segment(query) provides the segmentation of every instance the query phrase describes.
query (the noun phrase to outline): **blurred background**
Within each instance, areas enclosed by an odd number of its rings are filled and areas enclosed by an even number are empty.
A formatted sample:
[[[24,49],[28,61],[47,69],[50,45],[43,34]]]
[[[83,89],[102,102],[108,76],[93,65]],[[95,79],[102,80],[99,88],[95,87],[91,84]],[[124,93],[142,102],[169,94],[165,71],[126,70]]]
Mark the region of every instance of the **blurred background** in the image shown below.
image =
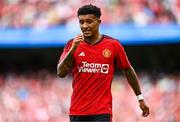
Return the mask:
[[[56,67],[64,46],[69,39],[80,33],[76,11],[82,5],[91,3],[101,7],[102,15],[101,33],[109,35],[120,40],[124,47],[131,63],[137,72],[145,99],[150,108],[150,115],[146,118],[141,118],[141,111],[138,106],[138,103],[134,94],[127,82],[121,71],[116,71],[112,86],[113,102],[113,118],[114,122],[176,122],[180,121],[180,31],[180,0],[91,0],[0,0],[0,122],[69,122],[68,114],[71,92],[72,92],[71,83],[72,77],[70,73],[66,78],[61,79],[56,76]]]

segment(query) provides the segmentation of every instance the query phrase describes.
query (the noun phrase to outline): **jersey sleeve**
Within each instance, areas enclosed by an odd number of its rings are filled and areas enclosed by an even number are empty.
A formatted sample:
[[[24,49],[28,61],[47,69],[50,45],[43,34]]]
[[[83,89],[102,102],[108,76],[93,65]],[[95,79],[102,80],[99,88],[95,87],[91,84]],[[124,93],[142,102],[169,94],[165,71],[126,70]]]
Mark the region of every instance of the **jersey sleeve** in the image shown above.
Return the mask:
[[[118,40],[116,40],[114,41],[115,49],[115,60],[119,68],[123,69],[127,69],[127,68],[131,67],[131,65],[129,61],[125,51],[123,47]]]
[[[70,40],[69,40],[65,46],[61,55],[59,59],[59,62],[64,59],[67,54],[69,51],[72,45],[73,39],[72,39]]]

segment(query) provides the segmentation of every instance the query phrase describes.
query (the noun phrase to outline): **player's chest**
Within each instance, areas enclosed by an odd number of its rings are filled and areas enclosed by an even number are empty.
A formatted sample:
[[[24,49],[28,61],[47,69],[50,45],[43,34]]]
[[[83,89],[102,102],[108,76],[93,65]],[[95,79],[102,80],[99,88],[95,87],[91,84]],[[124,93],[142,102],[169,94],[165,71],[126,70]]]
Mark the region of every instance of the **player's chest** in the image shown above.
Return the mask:
[[[77,49],[75,53],[74,52],[74,57],[76,64],[83,62],[96,63],[105,63],[109,64],[113,63],[114,59],[114,48],[110,45],[106,45],[100,46],[102,45],[96,46],[90,46],[84,45],[80,45]]]

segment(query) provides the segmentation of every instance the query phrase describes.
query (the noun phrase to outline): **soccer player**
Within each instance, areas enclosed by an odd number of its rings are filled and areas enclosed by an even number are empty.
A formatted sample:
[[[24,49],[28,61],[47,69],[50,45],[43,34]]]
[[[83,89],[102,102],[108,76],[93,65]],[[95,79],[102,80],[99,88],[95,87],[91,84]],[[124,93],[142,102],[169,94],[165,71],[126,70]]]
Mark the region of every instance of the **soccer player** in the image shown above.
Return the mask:
[[[72,39],[67,43],[61,56],[59,62],[57,66],[57,75],[62,78],[65,77],[68,72],[71,71],[73,75],[73,93],[71,97],[70,114],[70,122],[81,121],[104,121],[108,122],[112,121],[112,104],[111,85],[116,64],[121,68],[129,83],[138,99],[139,105],[142,111],[142,116],[147,117],[149,114],[149,108],[145,103],[141,92],[138,79],[136,74],[133,68],[129,62],[123,47],[118,40],[106,35],[100,34],[99,31],[99,26],[101,22],[100,18],[101,14],[100,8],[91,4],[80,7],[77,13],[82,34],[77,35],[74,39]]]

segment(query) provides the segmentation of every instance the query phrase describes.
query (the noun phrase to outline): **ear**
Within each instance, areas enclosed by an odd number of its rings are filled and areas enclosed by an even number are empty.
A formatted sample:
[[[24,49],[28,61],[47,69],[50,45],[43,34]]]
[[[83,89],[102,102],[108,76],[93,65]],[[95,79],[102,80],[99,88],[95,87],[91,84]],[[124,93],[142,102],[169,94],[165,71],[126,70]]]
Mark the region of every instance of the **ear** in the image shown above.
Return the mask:
[[[99,24],[101,23],[101,20],[98,20]]]

